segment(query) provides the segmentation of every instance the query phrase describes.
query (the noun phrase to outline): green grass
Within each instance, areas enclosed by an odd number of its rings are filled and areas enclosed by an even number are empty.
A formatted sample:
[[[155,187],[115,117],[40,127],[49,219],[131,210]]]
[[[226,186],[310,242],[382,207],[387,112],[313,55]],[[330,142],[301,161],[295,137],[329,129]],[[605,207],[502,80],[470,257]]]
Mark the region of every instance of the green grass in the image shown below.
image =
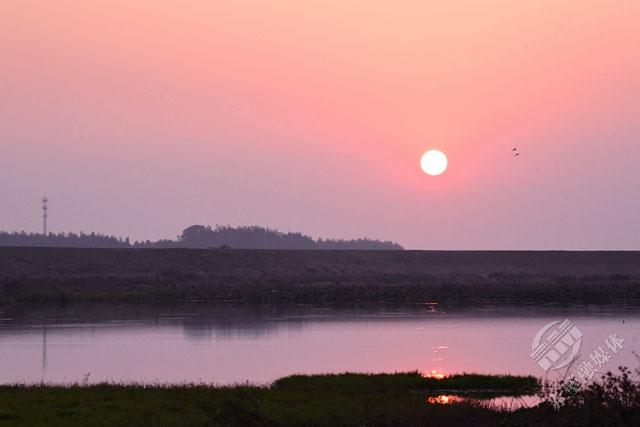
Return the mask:
[[[466,374],[454,375],[440,379],[423,377],[415,371],[408,373],[382,374],[375,375],[351,373],[306,376],[308,375],[293,375],[278,380],[273,383],[272,390],[281,390],[304,393],[324,391],[330,392],[336,390],[343,392],[384,392],[414,390],[428,392],[442,391],[452,393],[477,393],[485,391],[493,391],[502,395],[519,395],[536,392],[539,387],[539,381],[534,377],[530,376],[488,375]]]
[[[246,386],[218,387],[197,385],[171,386],[112,385],[106,384],[87,386],[0,386],[0,426],[50,425],[55,426],[78,426],[82,425],[103,426],[193,426],[216,425],[236,426],[259,425],[376,425],[414,425],[445,412],[449,408],[433,408],[425,402],[429,391],[444,390],[451,393],[493,389],[514,394],[535,391],[539,386],[533,377],[462,375],[439,380],[424,378],[417,373],[369,375],[348,373],[339,375],[293,376],[284,378],[267,387]],[[458,414],[468,411],[490,413],[487,409],[466,405],[464,411],[458,410]]]
[[[383,374],[379,375],[351,374],[304,376],[298,375],[280,379],[270,386],[241,386],[219,387],[202,385],[154,386],[108,384],[59,386],[26,385],[0,386],[0,426],[202,426],[482,426],[486,425],[523,426],[640,425],[640,386],[632,381],[628,370],[623,369],[621,375],[607,374],[601,382],[586,386],[558,412],[548,404],[509,412],[487,407],[471,400],[449,405],[427,404],[427,396],[434,394],[464,394],[470,397],[481,397],[488,391],[498,394],[519,395],[541,389],[533,377],[458,375],[441,380],[425,378],[416,373]]]

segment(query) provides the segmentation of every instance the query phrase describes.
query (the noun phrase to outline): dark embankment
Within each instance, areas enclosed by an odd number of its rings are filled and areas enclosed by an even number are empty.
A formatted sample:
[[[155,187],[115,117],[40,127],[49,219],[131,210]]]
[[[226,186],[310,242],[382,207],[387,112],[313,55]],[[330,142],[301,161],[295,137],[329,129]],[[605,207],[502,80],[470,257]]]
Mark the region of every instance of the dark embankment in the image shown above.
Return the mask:
[[[0,248],[0,302],[121,300],[164,301],[192,300],[266,302],[335,303],[387,302],[408,303],[432,301],[466,303],[498,302],[521,303],[635,303],[640,301],[640,252],[546,252],[484,251],[316,251],[148,249]]]

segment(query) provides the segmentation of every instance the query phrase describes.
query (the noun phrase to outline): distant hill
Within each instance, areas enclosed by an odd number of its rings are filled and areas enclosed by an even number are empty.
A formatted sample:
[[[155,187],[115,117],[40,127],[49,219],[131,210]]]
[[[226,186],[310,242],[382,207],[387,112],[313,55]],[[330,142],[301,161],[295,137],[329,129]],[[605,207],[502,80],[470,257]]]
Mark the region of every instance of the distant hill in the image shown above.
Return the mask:
[[[256,226],[235,227],[225,226],[217,226],[213,228],[209,226],[194,225],[185,229],[176,240],[165,240],[138,242],[131,243],[129,238],[122,238],[93,233],[87,234],[63,233],[43,235],[34,233],[16,232],[0,232],[0,246],[29,247],[65,247],[88,248],[226,248],[249,249],[331,249],[360,250],[403,250],[402,245],[389,241],[382,241],[363,238],[346,240],[342,239],[316,239],[298,232],[294,233],[284,233],[277,230]]]
[[[340,249],[363,250],[403,250],[402,245],[389,241],[382,241],[365,238],[345,240],[339,239],[321,239],[315,240],[311,237],[298,232],[294,233],[284,233],[277,230],[256,226],[235,227],[225,226],[217,226],[213,228],[209,226],[194,225],[185,229],[176,241],[166,240],[154,242],[137,243],[135,246],[165,248],[175,247],[198,248],[219,248],[223,247],[245,249]]]

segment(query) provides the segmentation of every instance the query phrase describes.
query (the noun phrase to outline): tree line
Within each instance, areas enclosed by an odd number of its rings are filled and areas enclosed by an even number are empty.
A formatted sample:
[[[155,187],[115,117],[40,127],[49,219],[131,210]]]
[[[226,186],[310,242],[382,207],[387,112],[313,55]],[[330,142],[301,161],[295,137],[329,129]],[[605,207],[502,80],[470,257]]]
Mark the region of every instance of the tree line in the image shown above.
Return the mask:
[[[13,232],[8,232],[0,231],[0,246],[29,247],[67,247],[90,248],[126,248],[132,246],[128,238],[124,239],[97,233],[86,233],[82,232],[78,234],[72,232],[68,233],[50,233],[46,235],[39,233]]]
[[[194,225],[185,229],[175,240],[165,239],[154,241],[136,241],[132,243],[129,238],[114,237],[98,233],[50,233],[46,235],[36,233],[16,232],[0,232],[0,246],[65,247],[92,248],[226,248],[249,249],[329,249],[360,250],[400,250],[404,248],[400,245],[390,241],[381,241],[368,238],[348,239],[316,239],[298,232],[281,232],[277,230],[258,226],[243,226],[239,227],[223,226],[210,226]]]

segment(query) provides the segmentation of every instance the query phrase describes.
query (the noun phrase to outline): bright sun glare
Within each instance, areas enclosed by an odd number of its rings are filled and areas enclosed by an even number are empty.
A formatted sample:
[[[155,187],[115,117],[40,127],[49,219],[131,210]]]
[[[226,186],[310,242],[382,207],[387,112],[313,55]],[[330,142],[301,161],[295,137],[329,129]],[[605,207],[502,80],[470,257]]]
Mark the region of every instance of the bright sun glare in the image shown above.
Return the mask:
[[[422,157],[420,163],[422,169],[426,174],[434,176],[442,174],[447,168],[448,162],[446,155],[442,152],[438,150],[428,150]]]

